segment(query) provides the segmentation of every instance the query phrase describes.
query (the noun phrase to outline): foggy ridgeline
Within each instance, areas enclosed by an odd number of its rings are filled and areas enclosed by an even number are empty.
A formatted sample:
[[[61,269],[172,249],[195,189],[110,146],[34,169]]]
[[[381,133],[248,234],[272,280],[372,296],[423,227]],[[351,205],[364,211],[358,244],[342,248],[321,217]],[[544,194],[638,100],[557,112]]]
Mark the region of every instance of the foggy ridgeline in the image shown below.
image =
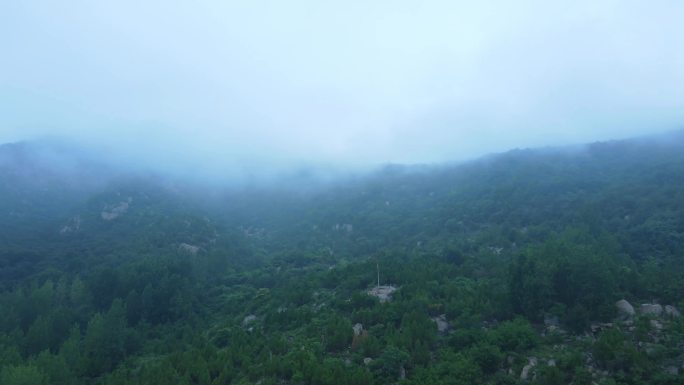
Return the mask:
[[[32,142],[0,146],[0,384],[15,384],[421,384],[684,384],[684,324],[677,311],[684,305],[684,131],[663,136],[539,150],[516,150],[461,164],[385,167],[373,172],[319,181],[313,172],[260,184],[194,182],[117,166],[68,147]]]

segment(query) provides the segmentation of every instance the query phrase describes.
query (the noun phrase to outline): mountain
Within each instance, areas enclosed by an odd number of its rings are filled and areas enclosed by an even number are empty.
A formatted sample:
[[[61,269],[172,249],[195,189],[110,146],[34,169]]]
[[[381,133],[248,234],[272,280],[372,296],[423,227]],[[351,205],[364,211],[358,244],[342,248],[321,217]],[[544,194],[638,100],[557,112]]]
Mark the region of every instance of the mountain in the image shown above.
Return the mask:
[[[684,299],[684,131],[664,135],[557,148],[515,150],[464,163],[414,166],[389,165],[371,172],[322,182],[310,174],[262,185],[205,183],[121,167],[83,149],[47,142],[0,145],[0,306],[0,382],[9,384],[20,376],[36,383],[171,384],[286,383],[290,384],[385,383],[423,384],[442,383],[678,383],[684,358],[684,324],[677,316]],[[615,305],[617,301],[648,304],[629,311]]]

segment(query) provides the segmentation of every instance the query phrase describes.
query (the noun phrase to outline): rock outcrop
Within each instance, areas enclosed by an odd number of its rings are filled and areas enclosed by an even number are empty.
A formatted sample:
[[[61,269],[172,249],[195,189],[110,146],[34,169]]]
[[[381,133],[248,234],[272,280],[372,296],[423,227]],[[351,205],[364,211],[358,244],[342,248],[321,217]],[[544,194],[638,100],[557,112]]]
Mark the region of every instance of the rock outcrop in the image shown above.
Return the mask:
[[[667,305],[663,306],[657,303],[644,303],[638,306],[638,313],[641,315],[645,315],[659,318],[664,316],[672,318],[678,317],[681,315],[678,309],[671,305]],[[623,299],[616,303],[619,318],[626,319],[632,319],[637,313],[631,304]]]
[[[367,292],[370,295],[378,298],[381,303],[387,302],[391,300],[391,296],[397,289],[396,287],[389,285],[385,285],[381,286],[377,286]]]
[[[449,324],[446,319],[446,315],[445,314],[441,314],[441,315],[432,318],[433,322],[435,322],[437,326],[437,328],[440,333],[445,333],[449,328]]]
[[[128,197],[126,201],[122,201],[116,204],[110,205],[105,205],[101,213],[101,217],[103,220],[110,221],[117,218],[121,216],[127,212],[132,201],[132,197]]]
[[[190,254],[195,255],[199,252],[200,248],[201,247],[185,243],[181,243],[178,248],[179,251]]]

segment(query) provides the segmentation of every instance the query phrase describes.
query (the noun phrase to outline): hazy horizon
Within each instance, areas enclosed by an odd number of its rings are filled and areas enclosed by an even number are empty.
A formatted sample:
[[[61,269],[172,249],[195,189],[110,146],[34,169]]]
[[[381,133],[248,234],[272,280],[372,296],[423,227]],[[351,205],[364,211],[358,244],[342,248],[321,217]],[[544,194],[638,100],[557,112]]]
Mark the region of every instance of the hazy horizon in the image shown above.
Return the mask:
[[[565,145],[667,132],[684,127],[684,25],[680,22],[684,4],[674,1],[590,1],[551,3],[541,1],[460,3],[440,1],[324,4],[313,1],[228,3],[213,1],[171,5],[157,1],[140,4],[128,0],[104,5],[83,1],[60,4],[40,1],[0,4],[0,42],[4,59],[0,63],[0,143],[57,138],[153,168],[190,171],[199,169],[210,174],[272,173],[311,165],[341,169],[365,169],[385,164],[417,164],[461,161],[516,148]]]

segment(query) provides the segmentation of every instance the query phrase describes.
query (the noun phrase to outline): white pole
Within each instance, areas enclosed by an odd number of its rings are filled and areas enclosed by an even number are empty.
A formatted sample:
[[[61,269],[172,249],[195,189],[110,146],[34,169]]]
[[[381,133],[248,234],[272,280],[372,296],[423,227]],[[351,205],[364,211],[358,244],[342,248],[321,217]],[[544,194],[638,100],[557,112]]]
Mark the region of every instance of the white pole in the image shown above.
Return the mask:
[[[379,289],[380,284],[379,267],[379,263],[376,263],[377,271],[377,285]]]

